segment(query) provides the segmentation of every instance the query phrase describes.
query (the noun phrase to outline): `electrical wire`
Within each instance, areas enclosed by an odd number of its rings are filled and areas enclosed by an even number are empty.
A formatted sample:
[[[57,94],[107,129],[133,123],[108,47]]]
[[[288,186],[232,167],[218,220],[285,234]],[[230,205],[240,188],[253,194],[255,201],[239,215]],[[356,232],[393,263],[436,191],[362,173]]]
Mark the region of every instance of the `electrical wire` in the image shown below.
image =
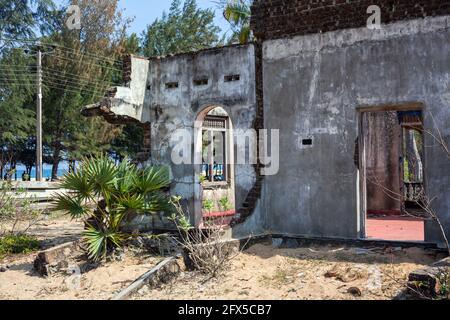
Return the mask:
[[[67,90],[68,91],[74,93],[78,93],[81,91],[92,94],[100,96],[104,95],[107,89],[101,90],[95,91],[91,89],[78,87],[74,87],[69,85],[62,85],[64,84],[49,81],[45,83],[43,83],[43,87],[49,87],[53,89],[57,89],[63,91]],[[17,86],[31,86],[35,87],[37,83],[31,83],[15,82],[3,79],[0,79],[0,85],[10,86],[8,85]]]
[[[123,72],[123,70],[106,66],[101,65],[80,60],[81,61],[75,61],[72,59],[66,57],[58,56],[50,54],[49,56],[52,56],[53,58],[69,62],[73,62],[79,64],[83,64],[91,66],[95,66],[100,68],[109,70],[117,72]]]
[[[74,87],[91,85],[94,86],[106,86],[108,87],[113,86],[113,83],[109,81],[98,81],[85,79],[74,77],[68,77],[63,75],[55,74],[50,73],[46,71],[42,73],[43,78],[43,82],[55,80],[68,83],[74,86]],[[16,73],[0,74],[0,79],[7,80],[13,79],[24,80],[22,81],[29,80],[34,80],[37,76],[37,72],[31,73],[21,72],[23,73]]]
[[[73,48],[67,47],[59,44],[53,43],[40,42],[42,41],[36,39],[32,40],[20,39],[10,39],[2,37],[0,37],[0,40],[13,42],[24,43],[31,43],[35,45],[39,45],[51,48],[55,48],[54,47],[63,49],[66,51],[74,53],[72,54],[77,54],[91,56],[92,58],[96,58],[100,60],[110,61],[120,63],[124,63],[120,60],[119,60],[105,56],[91,53],[78,51]]]

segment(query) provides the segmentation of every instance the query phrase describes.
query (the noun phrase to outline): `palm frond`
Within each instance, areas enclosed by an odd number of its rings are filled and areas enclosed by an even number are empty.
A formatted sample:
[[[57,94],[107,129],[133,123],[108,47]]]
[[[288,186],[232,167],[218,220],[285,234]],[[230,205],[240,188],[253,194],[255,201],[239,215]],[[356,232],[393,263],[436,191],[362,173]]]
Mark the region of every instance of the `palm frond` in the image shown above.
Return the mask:
[[[117,167],[111,159],[103,156],[99,158],[88,159],[84,161],[83,170],[86,174],[94,192],[98,195],[105,195],[113,190],[116,182],[118,169]]]
[[[126,235],[120,232],[110,231],[104,231],[95,229],[93,226],[89,226],[87,230],[83,233],[83,237],[88,247],[88,257],[96,261],[100,260],[108,255],[108,251],[116,247],[120,247],[126,239]]]
[[[164,167],[149,167],[144,170],[141,174],[136,176],[134,180],[134,187],[136,192],[145,195],[152,192],[170,186],[170,179],[168,169]]]
[[[240,0],[231,0],[226,3],[224,10],[224,18],[229,22],[235,25],[243,24],[247,22],[251,15],[250,8],[249,4],[244,1]]]
[[[90,211],[88,207],[83,205],[83,201],[81,197],[73,197],[73,195],[67,194],[57,194],[52,207],[52,210],[57,211],[62,211],[70,215],[72,219],[76,219],[84,217],[89,215]]]
[[[75,193],[79,197],[83,200],[87,200],[92,198],[93,194],[93,185],[89,182],[89,177],[81,170],[77,172],[67,173],[64,177],[61,186],[63,189],[67,189]]]
[[[122,194],[130,192],[133,188],[134,182],[138,175],[138,170],[135,165],[131,163],[128,159],[124,159],[117,168],[117,178],[115,183],[115,187],[118,192],[118,194]]]
[[[169,197],[163,194],[159,193],[152,193],[151,195],[147,196],[145,203],[144,209],[146,214],[154,214],[163,212],[167,214],[171,214],[173,213],[175,208],[174,207],[170,202],[170,201]]]
[[[145,200],[143,196],[139,194],[127,194],[129,195],[124,195],[117,199],[116,200],[117,203],[115,212],[123,213],[124,214],[135,213],[139,213],[144,211],[145,207]]]

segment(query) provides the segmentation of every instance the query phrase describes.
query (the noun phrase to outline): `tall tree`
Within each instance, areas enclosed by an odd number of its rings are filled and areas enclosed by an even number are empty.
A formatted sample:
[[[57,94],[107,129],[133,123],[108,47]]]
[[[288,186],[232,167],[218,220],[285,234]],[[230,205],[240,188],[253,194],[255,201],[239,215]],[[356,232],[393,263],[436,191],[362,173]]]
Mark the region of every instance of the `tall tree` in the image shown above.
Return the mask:
[[[0,49],[9,46],[13,46],[16,42],[13,40],[20,39],[28,39],[35,36],[35,31],[38,30],[44,33],[49,27],[51,13],[55,11],[55,6],[52,0],[0,0]]]
[[[18,155],[19,155],[26,139],[33,133],[35,127],[34,98],[34,82],[28,77],[30,58],[20,49],[4,49],[0,60],[0,161],[0,180],[3,176],[4,172],[4,167],[9,163],[13,169],[18,161]]]
[[[143,54],[147,56],[154,56],[172,54],[183,52],[194,51],[210,47],[218,44],[220,28],[214,25],[214,12],[210,9],[199,9],[195,0],[185,0],[183,4],[181,0],[173,0],[168,14],[164,12],[161,18],[154,21],[142,35],[142,40]]]
[[[51,14],[55,9],[54,3],[50,0],[0,0],[0,120],[0,178],[3,178],[4,168],[7,162],[12,169],[20,159],[30,135],[33,135],[34,127],[34,80],[29,77],[33,71],[29,65],[35,62],[33,58],[25,54],[21,47],[25,41],[35,36],[35,31],[45,32],[49,27]]]
[[[84,118],[80,113],[81,107],[98,101],[104,94],[108,88],[121,78],[121,64],[116,60],[123,52],[123,42],[128,21],[124,20],[120,11],[117,6],[118,0],[99,0],[95,1],[81,0],[72,0],[71,3],[79,6],[81,11],[81,30],[68,30],[62,20],[60,26],[48,38],[43,40],[44,43],[49,42],[57,44],[44,59],[44,82],[46,86],[46,98],[44,102],[45,117],[44,124],[44,139],[51,153],[52,165],[52,178],[56,179],[60,160],[70,160],[106,151],[109,147],[108,143],[120,132],[120,128],[111,125],[99,119]]]

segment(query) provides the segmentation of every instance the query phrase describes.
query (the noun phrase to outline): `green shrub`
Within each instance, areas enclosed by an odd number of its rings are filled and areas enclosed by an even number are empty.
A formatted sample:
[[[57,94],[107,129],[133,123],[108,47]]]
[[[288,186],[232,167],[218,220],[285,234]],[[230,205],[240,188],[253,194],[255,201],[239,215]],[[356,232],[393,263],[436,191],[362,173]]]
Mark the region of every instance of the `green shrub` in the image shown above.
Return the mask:
[[[24,235],[8,235],[0,239],[0,257],[2,257],[11,254],[24,254],[39,250],[40,246],[39,242],[36,238]]]
[[[83,235],[88,248],[89,258],[96,260],[103,259],[115,249],[123,246],[124,242],[134,236],[123,231],[124,224],[135,215],[156,214],[161,212],[170,213],[173,209],[169,203],[169,198],[161,191],[170,185],[169,172],[164,168],[149,167],[144,169],[139,169],[127,160],[117,165],[110,159],[105,157],[85,159],[77,172],[66,174],[60,186],[70,192],[58,195],[53,209],[69,214],[73,218],[83,218],[87,227]]]
[[[33,208],[36,200],[28,195],[26,189],[14,189],[11,181],[0,181],[0,236],[7,234],[11,234],[22,235],[27,233],[29,229],[42,219],[42,210],[35,209]]]
[[[214,207],[214,201],[209,199],[203,201],[203,209],[209,211],[207,212],[211,212],[211,211]]]
[[[228,197],[225,197],[219,200],[219,204],[223,211],[229,211],[229,210],[233,209],[233,206],[229,200]]]

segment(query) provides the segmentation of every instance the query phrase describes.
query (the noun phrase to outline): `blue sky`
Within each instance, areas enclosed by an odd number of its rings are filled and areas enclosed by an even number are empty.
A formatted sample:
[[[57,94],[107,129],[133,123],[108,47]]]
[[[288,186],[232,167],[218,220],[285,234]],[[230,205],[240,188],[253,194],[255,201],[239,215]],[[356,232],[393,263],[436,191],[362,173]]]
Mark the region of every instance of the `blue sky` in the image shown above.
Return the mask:
[[[151,24],[155,19],[161,17],[164,11],[168,12],[169,11],[172,0],[119,0],[119,5],[121,9],[124,9],[125,16],[135,18],[129,29],[129,33],[135,33],[139,35],[145,30],[147,25]],[[221,28],[223,33],[228,32],[230,29],[229,25],[223,17],[222,11],[217,6],[217,0],[197,0],[198,6],[202,8],[212,8],[215,12],[215,24]],[[57,4],[67,3],[67,0],[53,0]]]
[[[131,24],[130,33],[134,32],[139,35],[145,28],[148,24],[152,23],[155,19],[161,16],[164,11],[168,12],[172,1],[170,0],[120,0],[120,7],[125,9],[125,15],[129,17],[136,17],[132,25]],[[229,25],[223,17],[222,12],[217,7],[216,1],[212,0],[197,0],[197,4],[202,8],[213,8],[216,12],[216,24],[225,32],[229,30]]]

